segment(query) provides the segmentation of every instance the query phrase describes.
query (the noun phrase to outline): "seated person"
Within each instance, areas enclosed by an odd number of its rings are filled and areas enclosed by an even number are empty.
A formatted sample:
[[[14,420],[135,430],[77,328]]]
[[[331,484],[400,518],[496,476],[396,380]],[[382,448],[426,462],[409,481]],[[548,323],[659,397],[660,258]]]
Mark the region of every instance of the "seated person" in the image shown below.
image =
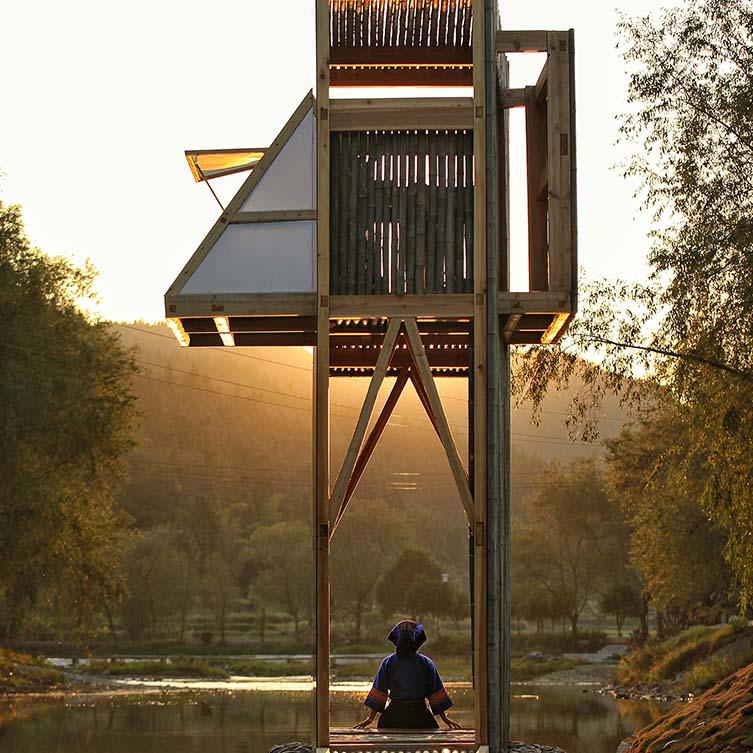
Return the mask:
[[[453,704],[446,691],[436,667],[430,658],[418,652],[418,648],[427,640],[423,625],[410,621],[401,621],[393,629],[387,638],[396,646],[396,652],[383,660],[376,675],[373,685],[364,703],[370,710],[370,716],[354,727],[361,729],[367,727],[376,717],[377,712],[381,712],[377,728],[434,729],[439,727],[433,715],[439,715],[449,729],[460,729],[460,724],[448,718],[446,712]],[[426,699],[428,699],[431,713],[427,707]]]

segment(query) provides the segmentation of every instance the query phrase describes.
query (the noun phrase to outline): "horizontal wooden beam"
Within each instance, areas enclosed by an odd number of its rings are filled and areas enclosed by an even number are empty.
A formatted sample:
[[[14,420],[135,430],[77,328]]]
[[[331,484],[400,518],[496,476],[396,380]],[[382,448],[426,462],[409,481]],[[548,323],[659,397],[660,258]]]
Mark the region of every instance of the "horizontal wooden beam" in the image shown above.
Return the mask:
[[[379,99],[335,99],[330,102],[332,131],[398,130],[410,129],[472,129],[473,125],[472,98],[413,99],[396,98]]]
[[[269,211],[237,212],[230,221],[230,224],[243,224],[294,221],[303,220],[317,220],[317,210],[282,210],[280,211]]]
[[[473,82],[472,67],[437,67],[408,66],[404,67],[335,67],[330,70],[330,81],[332,87],[411,86],[449,87],[454,86],[472,86]]]
[[[333,345],[330,354],[330,368],[371,368],[375,367],[378,356],[377,348],[340,348]],[[470,348],[433,348],[427,351],[427,358],[432,369],[444,368],[461,369],[467,369],[470,361]],[[392,370],[411,366],[411,360],[409,354],[403,350],[394,352],[390,366]]]
[[[334,318],[356,318],[410,316],[444,318],[473,317],[473,294],[425,294],[423,295],[336,295],[330,296],[330,315]]]
[[[525,88],[518,88],[514,89],[502,89],[502,95],[499,101],[499,109],[508,109],[518,107],[523,107],[526,103]]]
[[[316,293],[237,293],[224,295],[193,295],[185,294],[165,297],[165,309],[167,318],[191,316],[242,316],[265,315],[289,315],[310,316],[314,314],[316,309]]]
[[[445,47],[419,46],[341,46],[337,45],[330,48],[329,58],[330,66],[354,65],[363,66],[378,66],[411,65],[432,66],[473,65],[472,49],[468,47],[449,46]]]
[[[498,308],[500,315],[515,313],[540,313],[544,314],[569,313],[574,310],[571,306],[571,296],[569,291],[542,291],[520,292],[503,291],[498,294]]]
[[[544,30],[502,30],[496,32],[495,44],[497,53],[536,52],[547,52],[548,32]]]

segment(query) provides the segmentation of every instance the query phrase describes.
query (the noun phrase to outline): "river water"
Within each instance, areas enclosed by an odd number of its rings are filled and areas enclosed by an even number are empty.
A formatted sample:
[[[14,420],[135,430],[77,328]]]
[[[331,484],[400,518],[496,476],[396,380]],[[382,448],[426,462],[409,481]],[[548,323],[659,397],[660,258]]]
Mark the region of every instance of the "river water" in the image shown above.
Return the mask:
[[[311,734],[312,696],[309,683],[298,681],[236,682],[155,682],[137,690],[124,684],[119,691],[52,699],[26,699],[0,703],[0,752],[5,753],[264,753],[274,745],[295,740],[308,741]],[[511,739],[559,746],[569,753],[614,753],[621,739],[667,710],[664,705],[648,701],[618,701],[587,686],[514,684],[511,715]],[[364,717],[363,698],[368,687],[364,682],[333,686],[331,719],[333,727],[348,727]],[[465,726],[473,725],[473,692],[468,686],[447,684],[456,705],[451,715]]]

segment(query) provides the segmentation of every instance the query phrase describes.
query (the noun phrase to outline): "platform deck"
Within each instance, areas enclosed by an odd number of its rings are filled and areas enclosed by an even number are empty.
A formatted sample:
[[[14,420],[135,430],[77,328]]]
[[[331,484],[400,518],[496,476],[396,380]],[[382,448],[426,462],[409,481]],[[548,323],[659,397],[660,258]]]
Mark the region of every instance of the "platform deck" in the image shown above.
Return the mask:
[[[457,730],[441,729],[390,731],[374,729],[357,730],[351,729],[330,729],[330,753],[361,753],[458,753],[476,750],[475,734],[474,730],[465,729]]]

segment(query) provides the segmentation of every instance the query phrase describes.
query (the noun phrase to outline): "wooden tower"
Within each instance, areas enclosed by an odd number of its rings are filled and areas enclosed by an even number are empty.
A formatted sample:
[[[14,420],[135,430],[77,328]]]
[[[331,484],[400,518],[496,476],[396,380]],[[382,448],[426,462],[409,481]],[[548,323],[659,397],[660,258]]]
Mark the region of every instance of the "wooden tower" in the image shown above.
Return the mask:
[[[269,149],[189,153],[198,178],[250,168],[252,172],[165,296],[166,315],[181,344],[192,346],[314,345],[313,500],[316,595],[315,745],[319,749],[347,749],[355,744],[330,735],[329,710],[329,544],[404,385],[412,381],[442,443],[468,520],[473,560],[475,734],[456,740],[456,746],[500,753],[507,745],[509,701],[509,381],[511,344],[552,343],[563,333],[576,309],[575,142],[572,31],[500,31],[496,0],[316,0],[316,91],[306,96]],[[507,108],[526,108],[529,292],[509,291]],[[332,378],[371,375],[371,381],[343,466],[332,474],[329,453],[329,383]],[[455,446],[435,383],[437,376],[469,379],[470,453],[465,464]],[[400,98],[351,99],[330,97],[335,88],[374,87],[467,87],[466,97],[412,96],[414,89],[402,89]],[[537,81],[522,89],[508,88],[506,53],[546,52],[546,62]],[[378,391],[385,377],[397,377],[386,405],[367,435]]]

